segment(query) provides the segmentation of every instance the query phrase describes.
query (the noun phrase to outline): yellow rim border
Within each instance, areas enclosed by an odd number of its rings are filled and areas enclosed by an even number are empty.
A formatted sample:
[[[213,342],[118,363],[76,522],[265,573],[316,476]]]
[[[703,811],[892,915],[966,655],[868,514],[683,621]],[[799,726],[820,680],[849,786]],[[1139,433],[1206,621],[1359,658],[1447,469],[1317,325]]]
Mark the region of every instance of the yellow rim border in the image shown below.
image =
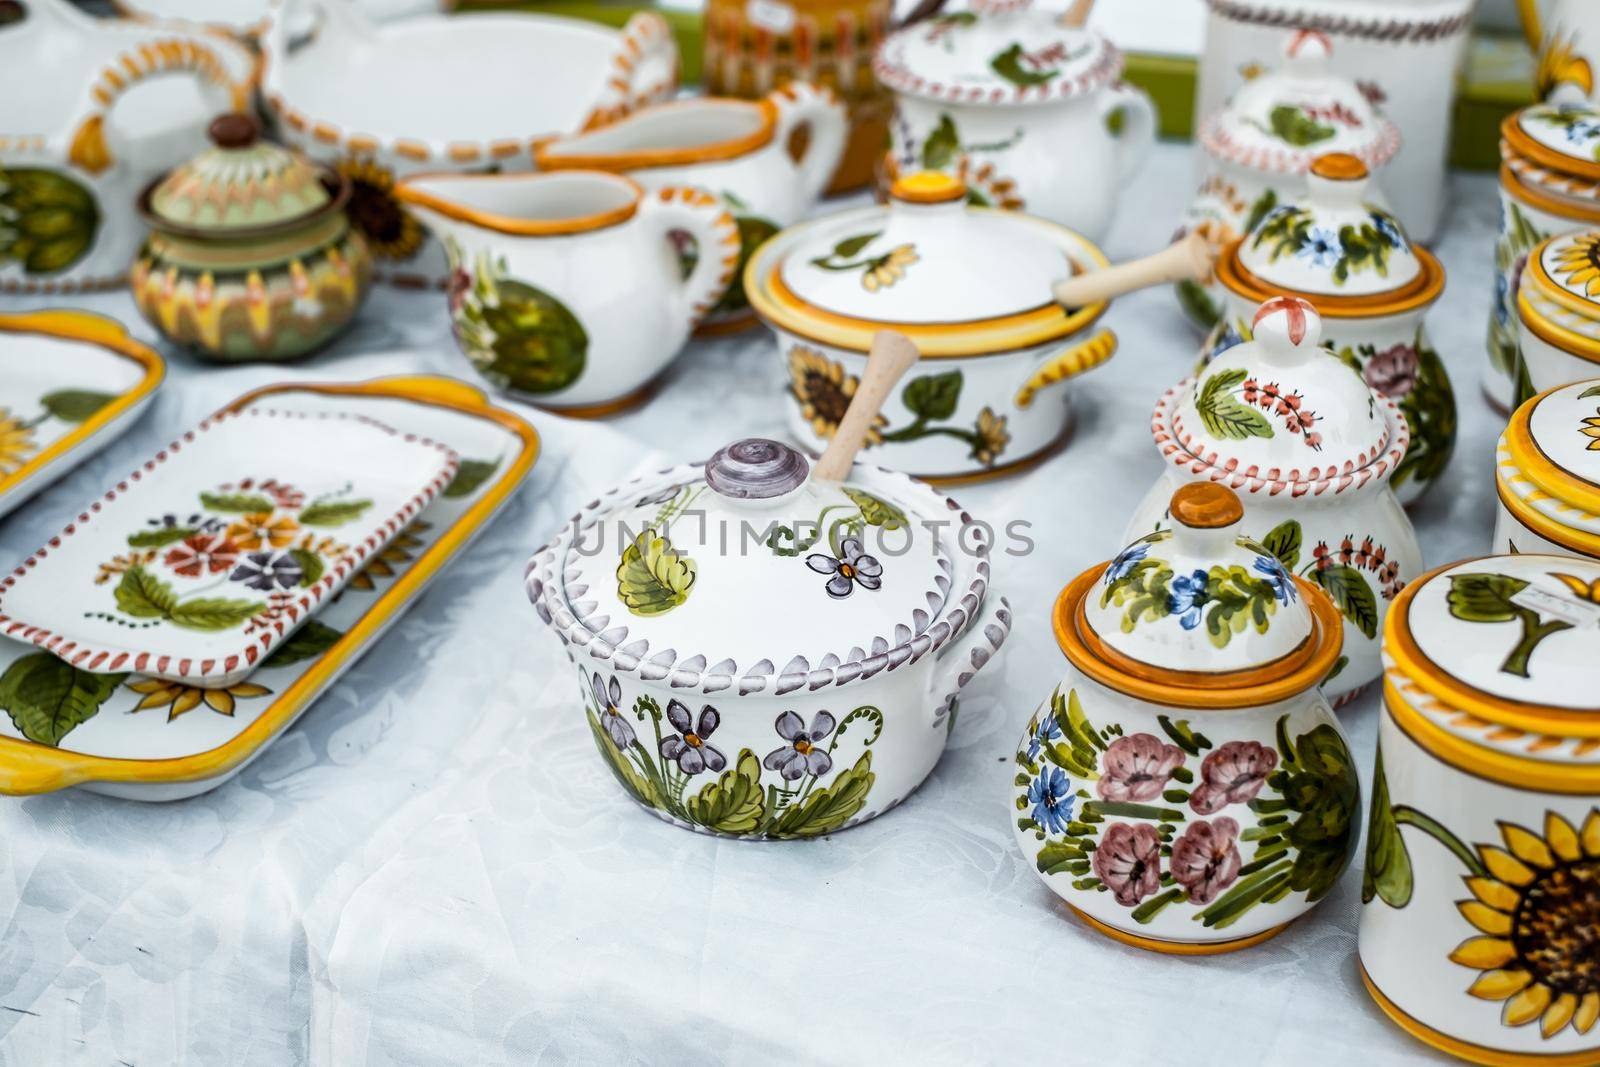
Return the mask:
[[[1577,333],[1546,318],[1531,302],[1528,288],[1523,288],[1518,291],[1517,300],[1520,323],[1539,338],[1561,351],[1576,358],[1593,363],[1600,363],[1600,342]]]
[[[1501,503],[1511,515],[1537,535],[1576,554],[1600,561],[1600,536],[1560,524],[1555,520],[1533,509],[1528,502],[1518,497],[1507,487],[1497,471],[1496,490]]]
[[[1558,239],[1584,235],[1585,230],[1575,234],[1558,234],[1541,242],[1530,254],[1524,269],[1524,277],[1530,277],[1544,298],[1574,313],[1593,320],[1600,315],[1600,304],[1574,295],[1552,276],[1543,263],[1543,253]]]
[[[1563,385],[1545,391],[1520,405],[1511,418],[1505,432],[1506,445],[1511,459],[1525,477],[1541,489],[1565,503],[1593,513],[1600,513],[1600,486],[1565,471],[1540,447],[1531,432],[1531,419],[1536,408],[1555,393],[1571,386]]]
[[[1500,128],[1501,136],[1516,153],[1542,166],[1566,175],[1582,179],[1600,179],[1600,164],[1590,163],[1556,151],[1538,142],[1521,127],[1521,120],[1529,109],[1523,108],[1512,112],[1503,119]]]
[[[1258,303],[1283,295],[1298,297],[1312,303],[1322,318],[1364,318],[1396,315],[1428,307],[1442,296],[1446,279],[1442,265],[1432,253],[1419,245],[1412,247],[1422,269],[1416,280],[1397,290],[1366,296],[1345,296],[1311,293],[1271,284],[1248,269],[1239,258],[1246,236],[1233,241],[1218,260],[1215,271],[1217,280],[1237,297]]]
[[[702,107],[707,100],[716,100],[718,104],[756,112],[760,120],[758,127],[748,134],[683,147],[627,150],[622,151],[557,153],[551,150],[562,145],[568,138],[558,138],[538,143],[534,155],[539,171],[597,170],[620,174],[637,170],[730,161],[740,158],[768,145],[773,140],[779,116],[778,108],[770,99],[748,100],[703,97],[661,103],[624,117],[616,122],[585,131],[573,139],[637,120],[641,116],[692,107]]]
[[[1258,945],[1280,934],[1293,924],[1294,919],[1256,934],[1230,940],[1208,943],[1174,941],[1145,937],[1125,932],[1101,921],[1069,903],[1063,902],[1075,917],[1097,932],[1123,944],[1143,950],[1169,955],[1184,956],[1209,956],[1229,953]]]
[[[219,747],[187,756],[142,760],[84,754],[0,736],[0,793],[27,795],[54,791],[89,781],[163,783],[203,780],[227,772],[250,758],[314,700],[338,671],[362,652],[385,626],[494,514],[523,481],[539,456],[539,437],[532,425],[513,413],[490,405],[483,391],[450,378],[422,375],[383,378],[357,383],[318,383],[286,382],[251,390],[218,411],[235,411],[264,396],[284,392],[308,392],[334,395],[392,397],[457,411],[495,423],[521,440],[522,450],[481,497],[382,594],[339,640],[286,689],[243,731]]]
[[[1435,1029],[1410,1015],[1387,997],[1376,984],[1358,956],[1357,964],[1364,987],[1377,1005],[1392,1022],[1424,1044],[1458,1058],[1489,1067],[1594,1067],[1600,1050],[1552,1054],[1507,1052],[1460,1040]]]
[[[1500,185],[1503,190],[1526,206],[1569,220],[1588,223],[1600,223],[1600,208],[1565,199],[1530,185],[1520,179],[1508,165],[1502,164],[1500,171]]]
[[[448,218],[506,235],[525,237],[556,237],[591,232],[616,226],[633,218],[646,194],[642,186],[625,175],[605,170],[570,170],[506,173],[431,171],[412,174],[398,180],[392,190],[397,200],[436,212]],[[574,175],[578,174],[624,183],[631,189],[631,199],[618,207],[577,217],[557,219],[529,219],[483,211],[414,187],[413,183],[429,179],[459,180],[464,181],[547,180],[553,175]]]
[[[83,311],[59,309],[17,314],[0,314],[0,333],[28,333],[91,344],[128,359],[142,367],[145,373],[139,382],[66,434],[42,449],[11,474],[0,478],[0,495],[16,490],[57,460],[98,435],[105,427],[151,396],[165,379],[166,367],[161,355],[131,337],[123,326],[111,318]]]

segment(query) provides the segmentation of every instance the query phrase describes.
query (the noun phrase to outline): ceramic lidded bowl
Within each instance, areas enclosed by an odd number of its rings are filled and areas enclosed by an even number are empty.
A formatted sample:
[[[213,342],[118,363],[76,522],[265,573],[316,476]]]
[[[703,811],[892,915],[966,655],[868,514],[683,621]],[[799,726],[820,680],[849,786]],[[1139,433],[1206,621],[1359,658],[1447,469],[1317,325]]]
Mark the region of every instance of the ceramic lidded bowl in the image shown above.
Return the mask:
[[[1119,82],[1123,62],[1120,52],[1100,34],[1064,23],[1059,12],[1033,8],[1030,0],[973,0],[970,10],[915,22],[891,35],[878,50],[873,73],[896,94],[889,159],[891,172],[905,174],[924,168],[946,170],[964,179],[976,200],[1050,219],[1097,239],[1108,226],[1119,195],[1142,163],[1155,139],[1156,115],[1148,96]],[[1121,133],[1112,134],[1107,121],[1120,112]]]
[[[809,479],[806,457],[777,441],[747,439],[724,448],[703,465],[676,466],[610,491],[588,504],[527,566],[526,589],[540,616],[562,640],[576,671],[580,701],[603,759],[627,794],[658,816],[686,828],[735,837],[796,838],[829,833],[882,813],[905,798],[933,770],[953,726],[957,694],[1004,640],[1011,621],[1006,602],[989,591],[989,534],[956,503],[901,474],[858,465],[843,484]],[[937,538],[924,523],[945,524]]]
[[[1227,322],[1216,330],[1207,350],[1215,352],[1250,336],[1249,321],[1263,301],[1282,294],[1312,301],[1323,323],[1323,341],[1370,386],[1397,403],[1410,428],[1410,448],[1389,482],[1404,504],[1413,502],[1442,474],[1452,454],[1457,431],[1457,406],[1446,368],[1425,327],[1425,314],[1444,292],[1444,268],[1430,252],[1412,244],[1398,220],[1369,200],[1370,186],[1364,163],[1351,155],[1335,154],[1319,157],[1307,175],[1305,188],[1287,197],[1219,260],[1217,275],[1227,295]]]
[[[1539,392],[1594,377],[1600,370],[1600,228],[1549,237],[1533,249],[1522,272],[1517,298],[1519,344],[1515,372],[1516,400],[1520,404]]]
[[[353,229],[345,212],[349,183],[330,168],[319,168],[298,154],[262,140],[255,118],[233,113],[215,120],[209,130],[214,146],[150,185],[138,206],[152,232],[130,270],[130,283],[139,311],[170,340],[216,362],[295,359],[323,346],[350,325],[369,288],[372,261],[364,239]]]
[[[1395,603],[1386,623],[1384,701],[1371,795],[1358,956],[1368,990],[1396,1024],[1434,1047],[1482,1064],[1583,1065],[1600,1062],[1600,703],[1595,684],[1597,638],[1600,634],[1600,562],[1532,553],[1453,562],[1415,581]]]
[[[1496,552],[1565,554],[1600,559],[1600,378],[1555,388],[1524,403],[1513,415],[1498,441],[1496,483],[1498,502],[1493,548]]]
[[[1018,842],[1045,883],[1100,932],[1140,947],[1185,955],[1245,948],[1274,935],[1329,893],[1359,840],[1359,784],[1343,731],[1318,686],[1339,657],[1342,634],[1338,610],[1316,586],[1289,573],[1272,551],[1242,535],[1244,510],[1236,493],[1216,483],[1189,483],[1169,496],[1170,524],[1136,539],[1108,563],[1085,570],[1061,592],[1054,609],[1054,632],[1070,664],[1064,678],[1037,709],[1018,745],[1012,804]]]
[[[1386,606],[1421,569],[1422,557],[1415,533],[1389,482],[1407,454],[1410,436],[1399,406],[1368,385],[1350,365],[1321,346],[1322,321],[1310,303],[1295,297],[1278,297],[1263,303],[1249,322],[1254,340],[1231,348],[1167,392],[1158,403],[1151,422],[1155,444],[1170,465],[1142,501],[1128,526],[1128,541],[1170,525],[1166,507],[1174,489],[1187,481],[1215,481],[1237,490],[1246,505],[1243,532],[1273,550],[1285,567],[1328,592],[1345,619],[1344,656],[1325,685],[1337,707],[1379,676],[1379,632]]]
[[[844,211],[787,229],[761,247],[745,267],[745,291],[754,309],[775,334],[788,377],[788,424],[806,449],[819,453],[832,436],[857,386],[873,336],[884,327],[903,333],[916,344],[923,357],[897,395],[890,398],[868,436],[865,453],[871,460],[920,477],[951,478],[1008,470],[1041,457],[1063,442],[1072,422],[1066,391],[1052,387],[1107,360],[1115,350],[1115,335],[1093,327],[1108,305],[1103,301],[1067,312],[1053,301],[1051,283],[1081,272],[1108,266],[1099,249],[1077,233],[1029,215],[969,206],[962,182],[942,173],[924,172],[897,180],[888,204]]]
[[[1204,149],[1205,176],[1184,217],[1180,233],[1202,227],[1224,245],[1246,233],[1282,201],[1300,195],[1303,178],[1317,157],[1334,151],[1355,155],[1374,173],[1394,156],[1400,144],[1398,130],[1361,92],[1352,80],[1334,75],[1328,67],[1333,45],[1325,33],[1300,30],[1287,38],[1282,65],[1243,84],[1226,105],[1203,120],[1197,141]],[[1225,314],[1224,292],[1216,282],[1184,282],[1175,287],[1181,307],[1196,325],[1210,331]],[[1368,191],[1369,199],[1380,200],[1375,183]]]

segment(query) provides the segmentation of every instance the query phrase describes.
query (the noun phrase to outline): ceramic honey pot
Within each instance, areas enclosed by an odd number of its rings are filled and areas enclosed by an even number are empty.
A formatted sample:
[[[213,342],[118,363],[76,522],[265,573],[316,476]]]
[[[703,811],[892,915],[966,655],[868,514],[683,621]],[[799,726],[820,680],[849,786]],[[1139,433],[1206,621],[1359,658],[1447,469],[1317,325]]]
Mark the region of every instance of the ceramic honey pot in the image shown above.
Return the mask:
[[[1317,157],[1338,151],[1358,157],[1374,175],[1400,148],[1399,130],[1347,79],[1334,75],[1328,67],[1333,45],[1325,33],[1306,30],[1288,36],[1280,66],[1245,83],[1222,108],[1204,119],[1195,141],[1204,151],[1204,178],[1183,219],[1180,232],[1203,228],[1224,245],[1251,231],[1279,203],[1302,196],[1304,177]],[[1209,331],[1225,316],[1225,291],[1214,283],[1183,282],[1174,288],[1184,313],[1200,328]],[[1385,208],[1376,181],[1369,185],[1366,198]]]
[[[1370,202],[1366,165],[1353,155],[1333,154],[1318,157],[1305,179],[1307,186],[1268,212],[1218,263],[1217,277],[1227,296],[1227,320],[1207,343],[1212,355],[1250,335],[1248,322],[1261,302],[1277,295],[1293,295],[1313,302],[1324,326],[1323,342],[1370,386],[1397,403],[1408,424],[1411,443],[1389,482],[1403,504],[1413,502],[1442,475],[1453,453],[1457,431],[1457,407],[1450,378],[1425,325],[1426,312],[1442,295],[1446,276],[1436,256],[1411,242],[1403,226],[1388,212]]]
[[[1496,473],[1497,511],[1493,547],[1495,552],[1566,554],[1600,560],[1600,378],[1554,388],[1523,403],[1513,415],[1498,441]]]
[[[665,186],[649,192],[627,177],[602,171],[560,171],[552,173],[415,175],[399,182],[396,193],[444,245],[452,271],[447,297],[455,340],[475,370],[497,389],[571,416],[600,416],[636,405],[731,283],[740,248],[739,230],[722,203],[697,187]],[[673,235],[680,231],[691,236],[700,252],[693,269],[684,274]]]
[[[345,215],[349,183],[332,168],[319,168],[291,151],[261,140],[257,120],[245,114],[229,114],[210,124],[213,147],[152,184],[140,198],[139,209],[152,231],[130,271],[130,286],[141,313],[171,341],[215,362],[294,359],[319,349],[352,322],[369,288],[373,263],[366,244]]]
[[[1312,304],[1295,297],[1276,297],[1262,304],[1249,323],[1254,339],[1229,349],[1160,398],[1152,418],[1152,436],[1168,467],[1133,513],[1126,541],[1170,526],[1167,504],[1175,488],[1187,481],[1214,481],[1235,489],[1245,503],[1244,533],[1269,548],[1288,569],[1328,592],[1345,620],[1344,655],[1325,686],[1336,707],[1352,698],[1379,676],[1379,634],[1386,606],[1422,568],[1422,554],[1412,525],[1389,483],[1407,453],[1410,438],[1405,417],[1394,402],[1370,386],[1349,365],[1321,345],[1322,321]]]
[[[1386,622],[1384,697],[1370,798],[1359,942],[1360,971],[1369,992],[1393,1022],[1422,1041],[1462,1059],[1488,1065],[1585,1065],[1600,1062],[1600,722],[1594,656],[1600,634],[1600,561],[1530,553],[1455,562],[1415,580],[1396,600]]]
[[[1519,404],[1538,393],[1600,374],[1600,277],[1600,229],[1556,235],[1535,246],[1523,268],[1517,296],[1518,344],[1514,375],[1515,398]]]
[[[1360,788],[1345,735],[1318,685],[1341,655],[1340,613],[1321,589],[1289,572],[1271,550],[1243,535],[1244,508],[1235,492],[1215,482],[1183,484],[1163,503],[1171,524],[1136,539],[1111,560],[1081,573],[1059,595],[1053,613],[1054,634],[1069,663],[1065,677],[1038,707],[1017,746],[1010,810],[1019,845],[1045,884],[1096,930],[1137,947],[1179,954],[1208,954],[1244,948],[1270,938],[1329,894],[1350,859],[1360,834]]]

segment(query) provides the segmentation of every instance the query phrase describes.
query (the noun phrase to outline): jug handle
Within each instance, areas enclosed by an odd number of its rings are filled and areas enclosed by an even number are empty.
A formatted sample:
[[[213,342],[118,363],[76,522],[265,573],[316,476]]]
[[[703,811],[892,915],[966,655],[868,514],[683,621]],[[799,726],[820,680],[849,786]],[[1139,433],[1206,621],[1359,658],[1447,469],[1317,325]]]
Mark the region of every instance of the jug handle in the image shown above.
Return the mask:
[[[1014,402],[1020,408],[1030,407],[1037,393],[1048,387],[1097,367],[1109,360],[1117,351],[1118,339],[1110,329],[1102,329],[1089,339],[1052,357],[1033,371],[1015,395]]]
[[[659,15],[650,11],[640,11],[630,17],[623,30],[623,36],[611,60],[611,73],[598,99],[581,127],[584,131],[609,124],[629,114],[643,104],[653,103],[671,96],[677,88],[679,55],[676,42],[666,21]]]
[[[689,186],[665,186],[645,195],[641,203],[641,215],[656,224],[663,242],[670,242],[670,235],[676,231],[685,232],[694,239],[698,253],[694,268],[682,283],[683,310],[693,329],[722,297],[733,280],[741,249],[741,238],[737,224],[718,199],[701,188]]]
[[[848,124],[845,109],[835,94],[827,88],[797,81],[788,83],[769,94],[767,99],[778,110],[773,139],[793,161],[801,176],[802,199],[808,210],[820,198],[836,170],[848,137]],[[791,138],[803,128],[810,134],[797,157],[791,147]]]
[[[1157,115],[1150,97],[1143,91],[1126,83],[1119,82],[1106,88],[1100,100],[1100,118],[1104,124],[1114,113],[1123,112],[1123,129],[1115,136],[1116,150],[1117,181],[1120,188],[1137,172],[1155,143],[1157,128]]]
[[[961,691],[1000,649],[1009,634],[1012,621],[1012,612],[1007,598],[993,594],[992,589],[975,618],[971,620],[965,633],[954,639],[936,655],[936,663],[930,683],[934,718],[936,723],[945,707],[957,699]]]
[[[1517,0],[1516,5],[1522,30],[1529,46],[1537,55],[1541,50],[1544,35],[1543,20],[1538,5],[1538,0]]]
[[[148,40],[107,61],[100,74],[89,86],[78,116],[73,123],[67,157],[73,164],[90,175],[100,175],[117,163],[107,143],[106,121],[123,91],[150,77],[175,73],[190,73],[229,92],[232,111],[245,111],[249,105],[249,86],[234,81],[218,54],[203,42],[187,36]]]

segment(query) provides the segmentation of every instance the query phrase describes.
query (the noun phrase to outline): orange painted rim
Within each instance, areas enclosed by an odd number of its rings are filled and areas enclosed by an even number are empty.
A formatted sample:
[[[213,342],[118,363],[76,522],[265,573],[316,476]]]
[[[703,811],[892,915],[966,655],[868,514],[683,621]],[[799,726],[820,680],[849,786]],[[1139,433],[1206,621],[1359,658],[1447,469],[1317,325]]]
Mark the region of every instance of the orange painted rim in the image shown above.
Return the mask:
[[[756,112],[760,120],[758,128],[748,134],[690,146],[610,152],[556,152],[567,139],[553,139],[542,142],[535,148],[535,158],[541,171],[596,170],[620,174],[629,171],[735,160],[772,142],[778,118],[778,108],[768,99],[750,101],[727,98],[703,98],[699,100],[683,100],[659,104],[571,139],[580,142],[597,130],[613,130],[667,110],[703,109],[710,100],[725,108]]]
[[[968,194],[968,188],[962,180],[952,175],[938,171],[924,170],[896,177],[891,183],[888,194],[893,199],[916,204],[940,204],[964,200]]]
[[[1593,206],[1559,197],[1538,188],[1533,187],[1521,180],[1509,166],[1502,164],[1499,177],[1502,189],[1526,205],[1556,216],[1583,222],[1600,222],[1600,206]]]
[[[1574,295],[1552,277],[1542,261],[1543,253],[1555,240],[1573,235],[1564,234],[1545,239],[1531,251],[1524,269],[1526,275],[1531,277],[1543,297],[1577,314],[1592,320],[1600,315],[1600,304]]]
[[[1256,934],[1230,940],[1206,943],[1176,941],[1145,937],[1126,932],[1097,919],[1069,903],[1065,906],[1080,920],[1097,932],[1126,945],[1148,951],[1171,955],[1188,956],[1202,956],[1224,954],[1261,944],[1286,930],[1295,920],[1289,921]]]
[[[630,201],[614,209],[571,218],[557,219],[528,219],[482,211],[413,187],[411,183],[427,179],[444,179],[469,182],[548,181],[552,175],[541,172],[531,172],[524,174],[478,174],[442,171],[424,172],[408,176],[396,182],[393,191],[398,200],[434,211],[448,218],[507,235],[530,237],[567,236],[600,230],[621,224],[634,216],[644,195],[643,187],[628,177],[602,170],[561,171],[563,175],[584,174],[610,182],[626,183],[632,193]]]
[[[1402,288],[1386,293],[1363,296],[1341,296],[1306,292],[1272,285],[1253,273],[1239,261],[1239,253],[1248,235],[1235,240],[1218,260],[1215,268],[1217,279],[1236,296],[1258,303],[1280,296],[1299,297],[1311,303],[1323,318],[1363,318],[1404,313],[1429,306],[1439,298],[1445,285],[1445,273],[1437,258],[1425,248],[1414,246],[1413,250],[1422,268],[1417,278]]]
[[[1499,500],[1508,513],[1535,534],[1577,555],[1600,560],[1600,536],[1581,529],[1567,526],[1533,508],[1531,504],[1510,491],[1497,471],[1496,489]]]
[[[1548,319],[1532,303],[1530,297],[1531,289],[1520,289],[1517,296],[1518,313],[1520,324],[1546,343],[1569,355],[1589,362],[1600,363],[1600,341],[1587,337]]]
[[[1519,109],[1506,116],[1501,123],[1500,132],[1507,144],[1518,154],[1540,165],[1573,177],[1592,180],[1600,179],[1600,164],[1584,162],[1551,149],[1537,142],[1521,128],[1520,121],[1526,109]]]
[[[525,401],[553,414],[580,419],[600,419],[628,411],[638,406],[650,397],[659,387],[662,377],[658,376],[632,391],[618,398],[591,404],[566,407],[529,400]]]
[[[1562,470],[1540,446],[1531,434],[1531,418],[1535,408],[1555,392],[1569,386],[1559,386],[1534,397],[1520,405],[1509,421],[1504,436],[1509,454],[1521,474],[1539,488],[1564,503],[1592,513],[1600,513],[1600,486]]]

